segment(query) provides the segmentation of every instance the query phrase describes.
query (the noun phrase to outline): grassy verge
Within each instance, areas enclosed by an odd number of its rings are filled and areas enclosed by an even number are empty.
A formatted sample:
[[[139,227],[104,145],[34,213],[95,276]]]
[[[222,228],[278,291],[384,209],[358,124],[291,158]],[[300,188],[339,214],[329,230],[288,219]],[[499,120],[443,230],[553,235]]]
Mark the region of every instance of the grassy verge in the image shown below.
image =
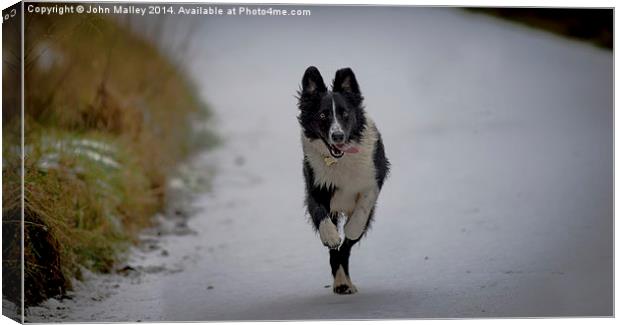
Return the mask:
[[[208,120],[208,110],[200,101],[193,86],[182,71],[150,44],[114,22],[100,16],[65,16],[61,18],[32,15],[27,18],[25,46],[25,228],[25,303],[30,306],[50,297],[61,295],[71,287],[71,279],[80,277],[80,269],[85,268],[100,272],[109,272],[122,251],[136,238],[137,231],[146,226],[154,212],[161,208],[165,198],[165,182],[176,165],[199,146],[211,144],[213,137],[209,134],[197,134],[191,123]],[[19,196],[5,195],[3,206],[3,223],[19,219]],[[4,181],[3,188],[6,194],[19,190],[19,181]],[[5,178],[16,180],[19,176],[5,169]],[[14,150],[5,138],[4,155]]]

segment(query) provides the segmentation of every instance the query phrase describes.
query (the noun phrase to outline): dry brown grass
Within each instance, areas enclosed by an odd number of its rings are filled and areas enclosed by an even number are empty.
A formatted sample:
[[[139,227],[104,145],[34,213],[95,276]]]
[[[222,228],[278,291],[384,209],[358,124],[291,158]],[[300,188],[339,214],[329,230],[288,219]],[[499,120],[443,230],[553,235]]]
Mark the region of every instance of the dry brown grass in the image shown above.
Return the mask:
[[[207,118],[208,114],[185,75],[153,46],[114,23],[98,16],[65,16],[59,18],[33,15],[27,17],[25,52],[25,115],[25,212],[26,305],[35,304],[46,298],[64,293],[74,277],[79,277],[81,267],[105,273],[111,271],[121,251],[134,239],[137,231],[149,224],[150,217],[164,202],[166,179],[177,164],[192,151],[196,136],[189,122]],[[19,217],[19,196],[4,195],[7,199],[3,204],[3,215]],[[19,190],[18,177],[5,169],[4,194]],[[2,148],[5,155],[10,148],[6,145]]]

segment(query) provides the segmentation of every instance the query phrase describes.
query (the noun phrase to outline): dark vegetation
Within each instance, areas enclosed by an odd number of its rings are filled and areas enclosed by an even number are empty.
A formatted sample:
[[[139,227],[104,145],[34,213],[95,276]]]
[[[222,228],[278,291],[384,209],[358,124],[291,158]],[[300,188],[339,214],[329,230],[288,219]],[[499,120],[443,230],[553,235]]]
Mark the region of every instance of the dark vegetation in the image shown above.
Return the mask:
[[[21,260],[21,209],[17,205],[21,200],[20,175],[21,153],[19,136],[21,132],[20,116],[21,98],[19,91],[21,83],[20,73],[21,29],[21,15],[16,15],[12,18],[4,21],[2,28],[3,44],[2,63],[3,67],[2,84],[3,95],[2,99],[3,143],[2,176],[3,184],[2,193],[3,203],[2,226],[2,271],[3,283],[2,294],[3,298],[13,302],[18,306],[17,310],[7,310],[3,308],[4,315],[18,322],[22,322],[20,307],[22,299]],[[3,10],[3,15],[10,14],[11,10],[19,10],[20,3]],[[8,202],[14,205],[11,209],[6,207]]]
[[[549,8],[468,8],[469,11],[487,14],[510,20],[536,28],[543,29],[561,35],[573,38],[584,40],[605,48],[613,49],[613,9],[583,9],[577,8],[571,9]]]

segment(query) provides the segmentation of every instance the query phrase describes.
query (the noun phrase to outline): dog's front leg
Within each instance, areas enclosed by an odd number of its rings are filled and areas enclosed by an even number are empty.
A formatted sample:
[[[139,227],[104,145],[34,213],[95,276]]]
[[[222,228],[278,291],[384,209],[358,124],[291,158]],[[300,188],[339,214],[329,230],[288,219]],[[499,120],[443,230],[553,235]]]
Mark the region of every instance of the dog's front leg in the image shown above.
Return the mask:
[[[366,229],[377,199],[379,190],[377,188],[373,188],[360,193],[353,211],[344,227],[345,234],[346,238],[353,240],[359,239]]]
[[[319,226],[319,232],[320,238],[323,244],[331,249],[335,249],[339,247],[341,242],[340,235],[336,226],[329,218],[325,218],[321,222]]]
[[[329,197],[328,193],[318,193],[324,189],[315,189],[310,191],[307,200],[308,211],[311,217],[316,230],[318,230],[321,241],[324,245],[332,249],[340,246],[341,239],[336,226],[330,217],[329,206]]]
[[[341,240],[336,226],[332,221],[330,217],[330,204],[333,190],[326,186],[317,186],[315,183],[314,172],[309,162],[305,159],[303,168],[306,187],[306,205],[315,229],[319,232],[320,238],[323,244],[330,248],[339,248]]]

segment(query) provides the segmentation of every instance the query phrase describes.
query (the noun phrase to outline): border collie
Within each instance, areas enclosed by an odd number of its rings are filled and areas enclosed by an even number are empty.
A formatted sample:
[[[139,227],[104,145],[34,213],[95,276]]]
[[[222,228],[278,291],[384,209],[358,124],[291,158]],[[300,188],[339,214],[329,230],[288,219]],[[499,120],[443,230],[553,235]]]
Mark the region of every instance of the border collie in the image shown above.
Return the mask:
[[[304,156],[303,169],[306,187],[306,205],[313,224],[323,244],[329,248],[331,269],[334,280],[332,288],[335,294],[354,294],[358,289],[352,284],[349,274],[349,258],[351,249],[363,236],[372,221],[377,198],[389,170],[390,165],[385,155],[380,133],[374,123],[367,115],[362,104],[363,99],[355,75],[349,67],[337,71],[330,92],[326,87],[320,73],[316,67],[311,66],[307,68],[302,79],[302,88],[298,93],[298,105],[300,112],[298,119],[302,129],[302,143]],[[344,240],[341,240],[337,225],[340,219],[345,220],[344,228]]]

